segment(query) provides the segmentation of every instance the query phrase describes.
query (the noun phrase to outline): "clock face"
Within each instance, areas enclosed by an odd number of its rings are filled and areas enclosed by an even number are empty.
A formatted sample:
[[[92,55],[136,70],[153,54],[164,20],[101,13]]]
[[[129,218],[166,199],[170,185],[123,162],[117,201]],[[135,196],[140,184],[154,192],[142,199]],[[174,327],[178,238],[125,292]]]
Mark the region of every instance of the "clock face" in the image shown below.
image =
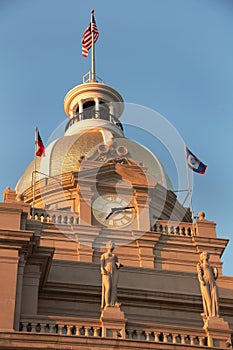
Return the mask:
[[[93,202],[92,208],[93,214],[97,221],[103,225],[110,228],[116,228],[114,229],[125,227],[129,225],[134,220],[135,216],[135,209],[133,205],[129,202],[123,198],[116,194],[106,194],[99,197]]]

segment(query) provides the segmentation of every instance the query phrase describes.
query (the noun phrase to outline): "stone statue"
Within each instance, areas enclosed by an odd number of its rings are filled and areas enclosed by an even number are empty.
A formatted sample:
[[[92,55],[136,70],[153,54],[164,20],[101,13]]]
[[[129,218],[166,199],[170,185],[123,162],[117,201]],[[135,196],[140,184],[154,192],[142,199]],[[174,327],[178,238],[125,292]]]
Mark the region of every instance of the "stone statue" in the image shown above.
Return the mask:
[[[204,315],[205,320],[210,317],[219,317],[219,310],[218,291],[216,283],[216,280],[218,276],[218,272],[216,267],[214,268],[208,263],[209,257],[209,252],[202,252],[200,255],[200,260],[197,265],[198,277],[200,284],[201,291],[203,303]]]
[[[118,306],[117,299],[117,291],[118,275],[119,275],[118,271],[123,265],[118,262],[118,258],[116,254],[112,253],[115,247],[114,243],[110,241],[106,244],[107,252],[101,255],[101,263],[102,285],[102,292],[101,309],[104,309],[105,307],[114,306]]]

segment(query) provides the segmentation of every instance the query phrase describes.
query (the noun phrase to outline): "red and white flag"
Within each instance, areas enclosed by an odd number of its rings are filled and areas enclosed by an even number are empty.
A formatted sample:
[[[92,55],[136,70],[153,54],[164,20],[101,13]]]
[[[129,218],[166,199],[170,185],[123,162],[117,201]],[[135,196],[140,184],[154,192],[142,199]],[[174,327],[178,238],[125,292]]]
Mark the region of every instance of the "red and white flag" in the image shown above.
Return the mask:
[[[91,23],[89,24],[82,37],[82,54],[84,57],[88,57],[88,52],[92,46],[92,32],[94,35],[94,43],[96,42],[99,36],[99,34],[97,26],[95,20],[93,12],[92,14]]]
[[[35,142],[36,144],[36,156],[39,156],[40,157],[45,155],[45,147],[41,138],[38,128],[36,128],[36,136],[35,134],[36,138]]]

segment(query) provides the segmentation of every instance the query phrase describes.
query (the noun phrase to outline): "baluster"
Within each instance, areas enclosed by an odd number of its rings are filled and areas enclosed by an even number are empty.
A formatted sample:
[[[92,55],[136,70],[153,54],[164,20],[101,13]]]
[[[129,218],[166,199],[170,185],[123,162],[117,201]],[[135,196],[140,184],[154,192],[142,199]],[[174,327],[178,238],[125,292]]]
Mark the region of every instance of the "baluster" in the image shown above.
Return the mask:
[[[46,332],[45,331],[46,324],[44,323],[40,323],[40,328],[41,326],[40,331],[42,333]]]
[[[168,342],[168,338],[169,334],[167,333],[163,333],[164,337],[163,338],[163,342],[166,343]]]
[[[86,327],[83,329],[85,330],[84,334],[85,336],[89,336],[89,329],[90,328]]]
[[[66,328],[66,334],[70,336],[71,334],[72,326],[71,325],[67,325]]]
[[[83,335],[81,333],[81,329],[79,325],[77,325],[76,328],[76,335],[78,336]]]
[[[63,325],[59,324],[58,325],[58,334],[61,335],[62,335],[62,333]]]
[[[172,343],[175,343],[173,344],[177,343],[177,340],[178,334],[173,334]]]
[[[190,345],[195,345],[195,336],[190,336],[192,335],[189,336],[190,340]]]
[[[155,330],[154,333],[154,342],[159,342],[159,335]]]
[[[146,341],[150,341],[150,331],[145,331]]]
[[[185,336],[183,335],[181,335],[181,344],[185,344]]]
[[[99,335],[100,328],[98,327],[93,327],[94,331],[94,337],[98,337]]]

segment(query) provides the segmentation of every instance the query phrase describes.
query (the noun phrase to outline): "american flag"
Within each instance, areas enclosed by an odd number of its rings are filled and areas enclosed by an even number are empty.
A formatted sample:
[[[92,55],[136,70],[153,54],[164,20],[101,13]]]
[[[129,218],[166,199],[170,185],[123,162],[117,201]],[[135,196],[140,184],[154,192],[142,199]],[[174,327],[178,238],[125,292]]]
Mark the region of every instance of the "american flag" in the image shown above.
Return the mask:
[[[92,46],[92,31],[94,34],[94,43],[96,42],[99,36],[98,28],[97,28],[94,16],[94,14],[92,14],[92,19],[90,24],[89,24],[82,37],[82,54],[84,57],[88,57],[88,51]]]

